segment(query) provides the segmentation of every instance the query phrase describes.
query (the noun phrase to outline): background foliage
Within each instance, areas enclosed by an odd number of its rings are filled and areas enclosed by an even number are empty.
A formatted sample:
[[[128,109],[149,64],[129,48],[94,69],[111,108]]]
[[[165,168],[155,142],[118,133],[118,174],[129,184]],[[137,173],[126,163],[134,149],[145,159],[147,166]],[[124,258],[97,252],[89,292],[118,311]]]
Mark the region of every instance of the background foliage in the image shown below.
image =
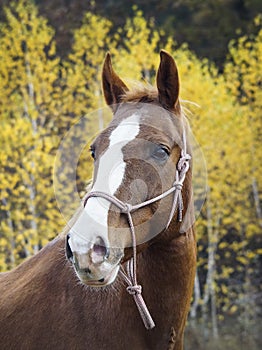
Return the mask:
[[[28,0],[21,0],[9,3],[3,12],[0,27],[0,148],[0,271],[6,271],[14,267],[24,259],[35,253],[61,230],[65,223],[58,210],[52,185],[53,181],[52,174],[56,152],[60,141],[66,132],[80,117],[104,105],[100,85],[100,71],[106,51],[110,49],[117,72],[125,79],[145,80],[152,83],[159,60],[159,49],[165,48],[174,56],[179,68],[182,85],[182,99],[196,102],[200,107],[185,103],[186,107],[194,113],[189,118],[195,135],[203,150],[207,162],[208,180],[207,200],[197,224],[199,258],[197,274],[188,330],[187,349],[220,349],[261,348],[259,329],[261,322],[261,228],[262,224],[261,191],[262,154],[260,144],[262,136],[261,114],[262,44],[261,16],[255,14],[261,3],[253,1],[229,1],[229,6],[236,8],[235,13],[225,11],[225,1],[209,1],[205,2],[187,1],[171,3],[167,0],[157,4],[153,12],[146,2],[138,1],[139,6],[146,11],[146,15],[137,7],[125,10],[123,1],[117,13],[107,12],[111,2],[102,8],[99,4],[89,3],[89,12],[84,13],[80,24],[73,32],[72,43],[62,55],[58,54],[56,42],[60,45],[60,52],[64,48],[53,28],[40,14],[35,4]],[[83,191],[92,172],[92,164],[87,152],[83,151],[79,164],[77,180],[79,192]],[[204,26],[213,13],[222,13],[223,20],[213,31],[200,35],[198,23]],[[226,33],[222,51],[217,47],[215,32],[221,25]],[[89,122],[92,129],[103,128],[108,116],[98,115],[97,119]],[[37,2],[42,13],[46,14],[51,2]],[[226,45],[236,28],[240,28],[243,34]],[[153,13],[158,14],[157,21],[149,18]],[[203,54],[213,59],[217,64],[203,58]],[[202,47],[196,40],[206,41]],[[235,16],[235,23],[230,22],[231,16]],[[66,182],[63,189],[68,196]],[[72,149],[68,158],[75,156]],[[173,22],[177,30],[173,34]],[[64,9],[57,6],[56,11]]]

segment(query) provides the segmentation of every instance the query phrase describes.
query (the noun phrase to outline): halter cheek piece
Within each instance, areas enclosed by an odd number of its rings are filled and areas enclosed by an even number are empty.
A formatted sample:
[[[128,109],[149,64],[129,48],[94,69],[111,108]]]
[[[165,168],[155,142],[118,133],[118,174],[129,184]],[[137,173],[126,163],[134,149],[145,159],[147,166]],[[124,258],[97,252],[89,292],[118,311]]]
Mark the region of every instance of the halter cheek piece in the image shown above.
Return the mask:
[[[192,157],[187,153],[186,146],[186,137],[185,130],[183,130],[183,147],[181,150],[180,158],[177,164],[176,177],[174,184],[170,189],[155,197],[139,204],[133,205],[123,202],[114,196],[104,192],[97,191],[89,192],[84,200],[84,206],[90,197],[100,197],[106,199],[120,209],[121,213],[126,213],[130,229],[132,239],[133,257],[128,261],[126,271],[121,265],[120,273],[125,280],[128,286],[126,289],[129,294],[134,296],[133,297],[145,326],[147,329],[151,329],[155,327],[155,324],[142,297],[142,286],[137,283],[136,268],[136,259],[137,255],[136,246],[136,235],[131,213],[141,208],[151,204],[168,196],[169,194],[174,193],[173,202],[168,221],[167,220],[166,229],[170,224],[177,208],[178,210],[178,218],[179,222],[182,222],[183,203],[182,193],[182,189],[186,174],[189,168],[189,161]]]

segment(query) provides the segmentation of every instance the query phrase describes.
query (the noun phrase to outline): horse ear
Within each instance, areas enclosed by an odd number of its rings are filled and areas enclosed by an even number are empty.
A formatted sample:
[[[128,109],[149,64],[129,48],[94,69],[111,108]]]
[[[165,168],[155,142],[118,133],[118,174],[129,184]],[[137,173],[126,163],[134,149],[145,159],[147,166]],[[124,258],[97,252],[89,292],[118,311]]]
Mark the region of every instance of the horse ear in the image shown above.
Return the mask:
[[[176,112],[180,112],[179,95],[179,83],[178,70],[176,64],[174,60],[170,54],[164,50],[161,50],[160,55],[160,63],[157,74],[157,86],[159,98],[159,101],[162,105],[164,107],[171,110],[175,110]]]
[[[115,105],[121,102],[121,98],[124,93],[129,90],[128,89],[127,87],[124,83],[113,70],[111,61],[111,57],[109,53],[107,53],[105,59],[102,72],[102,83],[104,96],[107,104],[112,108],[113,112],[115,112]]]

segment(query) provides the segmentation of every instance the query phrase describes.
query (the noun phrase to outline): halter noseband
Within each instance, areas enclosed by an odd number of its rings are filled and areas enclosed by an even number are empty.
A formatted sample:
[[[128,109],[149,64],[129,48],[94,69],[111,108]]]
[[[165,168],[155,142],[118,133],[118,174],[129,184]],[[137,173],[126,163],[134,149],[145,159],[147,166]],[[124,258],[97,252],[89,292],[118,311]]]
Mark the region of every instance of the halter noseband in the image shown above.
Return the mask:
[[[183,131],[183,146],[181,150],[180,158],[177,164],[176,175],[175,181],[170,189],[155,197],[139,204],[133,205],[123,202],[114,196],[104,192],[98,191],[92,191],[87,194],[84,200],[84,206],[90,197],[100,197],[107,200],[120,209],[121,213],[126,213],[130,229],[132,240],[133,256],[127,263],[127,272],[121,265],[120,273],[125,280],[128,286],[126,289],[129,294],[133,295],[136,304],[142,319],[146,328],[151,329],[155,327],[155,324],[151,316],[142,296],[142,286],[137,283],[136,264],[137,253],[136,246],[136,235],[131,213],[141,208],[151,204],[168,196],[169,194],[174,193],[173,202],[168,221],[165,228],[169,227],[177,207],[178,209],[178,218],[179,222],[182,222],[183,203],[182,193],[182,189],[186,174],[189,168],[189,161],[192,157],[187,153],[186,144],[186,136],[184,128]]]

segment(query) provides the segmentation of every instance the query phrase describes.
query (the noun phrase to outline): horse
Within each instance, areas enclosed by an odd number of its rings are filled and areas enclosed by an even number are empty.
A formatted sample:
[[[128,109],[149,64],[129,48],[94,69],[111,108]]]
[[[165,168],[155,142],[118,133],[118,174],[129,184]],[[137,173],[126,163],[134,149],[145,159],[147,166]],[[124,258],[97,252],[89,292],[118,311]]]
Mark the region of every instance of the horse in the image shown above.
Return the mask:
[[[2,350],[60,349],[95,350],[111,349],[118,350],[183,350],[184,331],[191,300],[196,266],[196,241],[195,236],[192,185],[192,153],[188,139],[188,126],[179,97],[179,78],[176,63],[169,53],[162,49],[156,77],[156,86],[137,86],[130,91],[113,69],[110,54],[106,55],[102,71],[102,84],[105,101],[112,111],[113,117],[109,125],[97,137],[90,148],[94,161],[94,176],[91,188],[85,195],[78,211],[66,229],[36,254],[11,271],[0,275],[0,346]]]

